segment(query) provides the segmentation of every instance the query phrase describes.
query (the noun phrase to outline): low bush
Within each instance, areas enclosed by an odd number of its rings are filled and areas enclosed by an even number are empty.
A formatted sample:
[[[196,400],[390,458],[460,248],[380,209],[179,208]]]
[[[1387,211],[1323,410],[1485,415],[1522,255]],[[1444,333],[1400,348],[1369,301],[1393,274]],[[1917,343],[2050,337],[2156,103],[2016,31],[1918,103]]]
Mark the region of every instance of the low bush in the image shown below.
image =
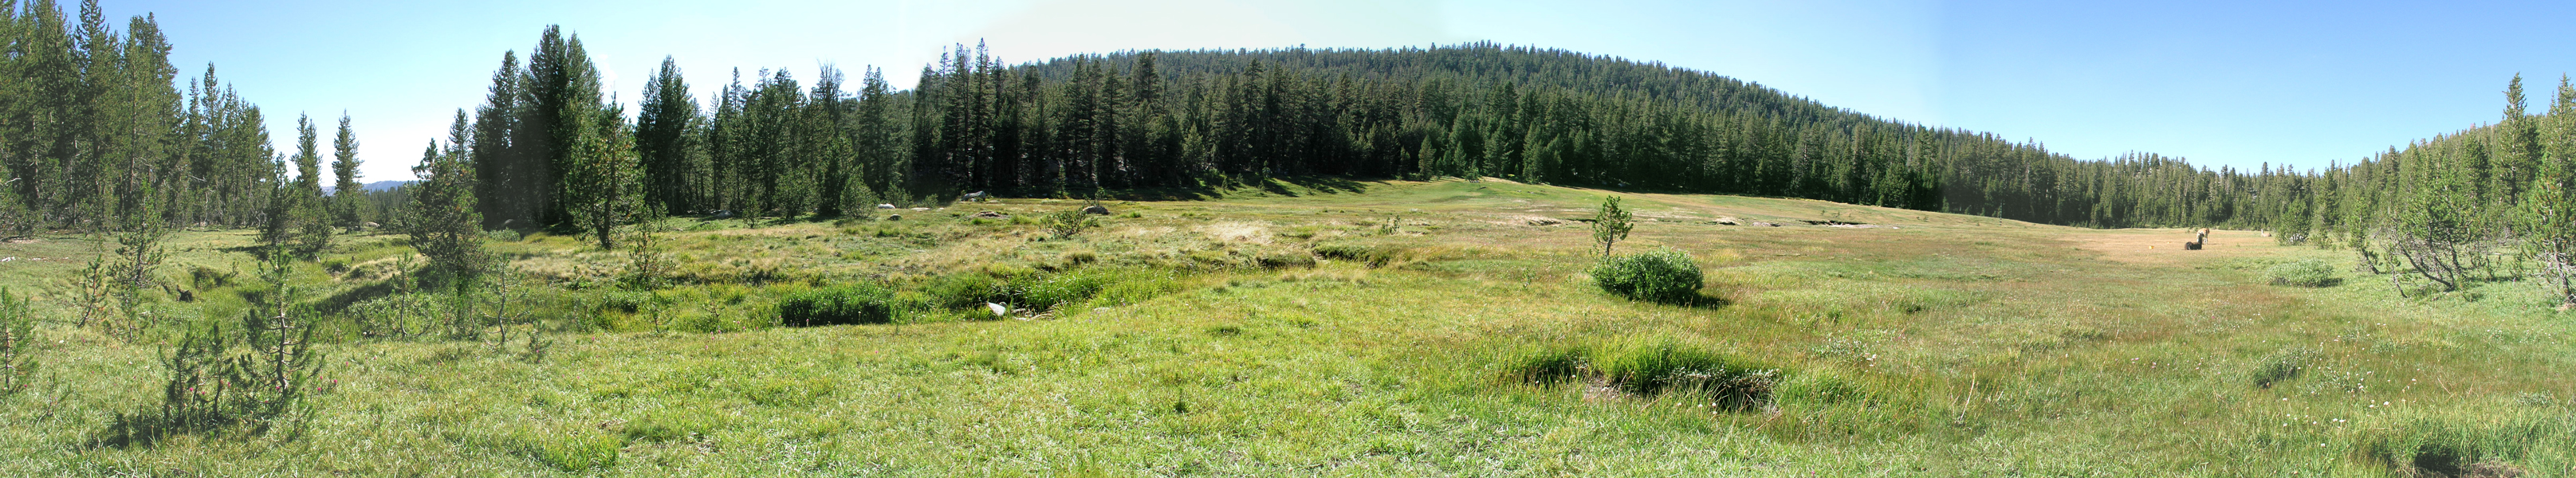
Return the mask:
[[[2265,272],[2270,284],[2277,285],[2304,287],[2329,287],[2339,283],[2340,279],[2335,276],[2333,268],[2321,260],[2308,259],[2274,265]]]
[[[1679,251],[1667,249],[1658,251],[1613,258],[1605,261],[1590,271],[1597,285],[1606,292],[1634,300],[1670,304],[1690,304],[1699,301],[1698,289],[1703,285],[1703,275],[1688,254]]]
[[[882,288],[865,285],[846,285],[803,292],[785,298],[777,306],[781,324],[792,326],[812,326],[892,323],[895,312],[893,294]]]

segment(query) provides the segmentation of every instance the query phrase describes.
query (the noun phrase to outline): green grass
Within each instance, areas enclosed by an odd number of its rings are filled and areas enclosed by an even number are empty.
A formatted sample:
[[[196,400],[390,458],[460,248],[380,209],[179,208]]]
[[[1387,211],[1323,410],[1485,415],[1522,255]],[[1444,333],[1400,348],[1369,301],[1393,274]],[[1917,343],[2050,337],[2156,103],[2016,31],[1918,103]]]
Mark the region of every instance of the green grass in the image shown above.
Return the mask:
[[[1624,193],[1641,223],[1622,250],[1676,249],[1693,255],[1718,306],[1659,305],[1602,294],[1585,276],[1598,257],[1581,222],[1537,226],[1527,218],[1584,218],[1603,192],[1487,181],[1360,183],[1361,192],[1325,192],[1284,184],[1201,202],[1115,202],[1100,227],[1065,240],[1031,221],[973,221],[975,210],[1030,217],[1083,203],[1020,199],[905,214],[903,221],[757,223],[677,220],[665,241],[675,273],[670,287],[642,292],[620,286],[626,252],[592,250],[577,238],[537,233],[492,247],[547,287],[535,299],[557,344],[537,361],[480,342],[340,336],[324,347],[331,380],[301,435],[171,439],[146,448],[87,447],[113,413],[139,410],[159,400],[156,339],[127,342],[70,326],[63,280],[85,263],[90,245],[75,235],[0,246],[0,255],[46,260],[0,263],[0,287],[38,295],[46,383],[0,400],[0,476],[184,475],[1262,475],[2387,476],[2504,466],[2538,477],[2576,473],[2576,324],[2521,282],[2483,282],[2461,292],[2400,299],[2387,277],[2349,273],[2349,253],[2276,245],[2249,232],[2219,231],[2208,251],[2147,249],[2188,238],[2177,230],[2088,230],[1798,200]],[[180,233],[164,275],[195,290],[199,302],[160,301],[174,322],[237,315],[254,280],[196,280],[195,270],[248,270],[247,232]],[[398,236],[362,236],[298,275],[317,304],[382,299],[406,249]],[[843,284],[880,284],[909,309],[880,325],[776,327],[781,298]],[[1728,371],[1775,371],[1762,404],[1729,405],[1702,393]],[[2270,265],[2309,259],[2337,266],[2342,281],[2315,288],[2270,286]],[[969,299],[1008,303],[1023,312],[1001,320],[971,320]],[[1804,226],[1829,211],[1841,221],[1899,227],[1869,229]],[[1710,224],[1718,216],[1801,225],[1773,228]]]

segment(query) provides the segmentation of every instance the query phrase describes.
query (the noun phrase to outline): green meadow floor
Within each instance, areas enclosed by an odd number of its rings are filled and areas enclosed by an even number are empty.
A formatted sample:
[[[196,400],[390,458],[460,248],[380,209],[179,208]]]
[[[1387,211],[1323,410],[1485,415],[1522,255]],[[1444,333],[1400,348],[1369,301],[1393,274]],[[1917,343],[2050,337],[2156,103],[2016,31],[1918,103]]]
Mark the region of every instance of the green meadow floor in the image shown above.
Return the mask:
[[[904,221],[764,223],[677,221],[663,239],[683,285],[642,293],[609,286],[629,256],[544,234],[493,245],[529,276],[558,285],[540,294],[556,346],[533,362],[476,341],[340,340],[325,346],[329,384],[300,431],[259,436],[182,436],[150,446],[96,445],[113,413],[148,410],[160,399],[163,334],[129,341],[71,326],[67,282],[96,250],[88,238],[61,235],[1,248],[0,286],[39,296],[41,386],[0,400],[0,476],[388,475],[1425,476],[2576,476],[2576,314],[2558,314],[2529,284],[2495,281],[2466,292],[2400,299],[2387,277],[2351,273],[2351,253],[2277,244],[2253,231],[2217,231],[2208,250],[2179,251],[2185,230],[2093,230],[1813,201],[1722,196],[1625,194],[1641,222],[1620,253],[1675,248],[1695,256],[1718,303],[1688,307],[1635,303],[1598,292],[1583,273],[1598,258],[1584,222],[1604,192],[1493,181],[1343,183],[1325,191],[1291,185],[1197,202],[1113,202],[1101,228],[1061,241],[1028,220],[971,218],[986,209],[1021,219],[1083,203],[1016,199],[903,213]],[[1035,316],[963,321],[959,312],[916,316],[899,325],[768,327],[777,297],[823,284],[862,280],[908,283],[957,271],[1074,269],[1114,266],[1169,275],[1159,293],[1073,304]],[[1779,366],[1787,391],[1758,408],[1720,407],[1691,394],[1635,395],[1590,383],[1521,382],[1515,366],[1547,350],[1689,347]],[[342,305],[382,293],[409,253],[398,235],[354,236],[302,276],[317,303]],[[250,270],[248,231],[195,231],[174,235],[165,274],[178,284],[205,284],[190,272]],[[2265,284],[2267,266],[2310,257],[2337,265],[2340,285],[2302,289]],[[209,285],[198,302],[164,304],[170,322],[233,316],[243,309],[238,286]],[[1295,259],[1319,248],[1375,251],[1374,261],[1333,254],[1310,267]],[[2257,372],[2284,360],[2303,365],[2295,375],[2258,386]],[[1788,224],[1774,227],[1714,225],[1720,217]],[[1880,227],[1825,227],[1799,222],[1826,218]]]

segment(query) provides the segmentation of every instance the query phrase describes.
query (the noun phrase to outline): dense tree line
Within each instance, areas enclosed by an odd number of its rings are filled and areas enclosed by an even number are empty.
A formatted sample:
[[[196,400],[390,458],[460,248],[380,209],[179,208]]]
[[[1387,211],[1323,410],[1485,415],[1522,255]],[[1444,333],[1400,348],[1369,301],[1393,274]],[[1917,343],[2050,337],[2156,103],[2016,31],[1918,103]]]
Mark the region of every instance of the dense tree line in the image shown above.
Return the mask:
[[[2321,171],[2204,169],[2149,153],[2082,162],[2031,143],[1871,117],[1714,74],[1564,51],[1479,44],[1407,49],[1124,52],[1012,64],[962,45],[922,69],[915,89],[897,91],[875,67],[863,70],[854,89],[842,72],[826,65],[807,81],[785,70],[760,70],[700,95],[668,58],[647,82],[631,116],[609,98],[578,37],[549,27],[529,54],[505,53],[482,105],[459,113],[455,131],[421,167],[472,198],[441,197],[442,204],[470,204],[483,228],[564,228],[615,240],[603,231],[650,214],[835,215],[881,202],[930,202],[972,190],[1024,196],[1090,196],[1146,189],[1204,190],[1309,176],[1380,178],[1499,177],[1529,182],[1651,190],[1799,197],[2100,227],[2209,225],[2277,229],[2287,238],[2367,236],[2379,215],[2419,189],[2424,164],[2471,164],[2445,201],[2519,204],[2536,190],[2549,115],[2531,115]],[[3,1],[8,52],[0,63],[14,78],[0,94],[0,165],[9,173],[0,211],[8,226],[114,229],[136,218],[293,231],[319,246],[328,228],[399,219],[385,208],[411,200],[410,191],[372,200],[321,196],[319,164],[328,153],[336,191],[360,185],[351,122],[344,116],[326,154],[310,120],[299,130],[293,155],[273,150],[260,112],[208,72],[179,86],[166,59],[169,46],[149,17],[134,18],[122,33],[108,28],[91,2],[73,19],[49,1]],[[2501,232],[2513,220],[2488,213],[2473,220]]]
[[[2576,304],[2576,195],[2568,194],[2576,185],[2576,88],[2563,77],[2546,114],[2529,114],[2522,77],[2508,83],[2502,117],[2499,122],[2397,146],[2358,162],[2309,173],[2281,172],[2263,175],[2265,192],[2257,207],[2269,213],[2263,226],[2286,243],[2310,242],[2354,251],[2364,272],[2387,273],[2401,292],[2460,290],[2478,282],[2532,280],[2563,302]]]
[[[122,31],[110,27],[95,0],[84,0],[72,16],[51,0],[0,0],[0,76],[10,80],[0,83],[0,236],[22,235],[43,227],[94,231],[131,229],[147,223],[241,227],[271,226],[277,210],[298,210],[322,215],[315,219],[345,226],[379,218],[381,212],[350,195],[325,203],[279,209],[281,205],[320,196],[317,182],[305,189],[288,173],[289,160],[274,151],[262,111],[219,80],[212,65],[182,84],[167,57],[172,47],[150,15],[130,18]],[[347,117],[341,121],[334,168],[344,185],[354,183],[358,163]],[[301,150],[295,159],[319,159],[318,151]],[[302,178],[320,181],[309,169]]]

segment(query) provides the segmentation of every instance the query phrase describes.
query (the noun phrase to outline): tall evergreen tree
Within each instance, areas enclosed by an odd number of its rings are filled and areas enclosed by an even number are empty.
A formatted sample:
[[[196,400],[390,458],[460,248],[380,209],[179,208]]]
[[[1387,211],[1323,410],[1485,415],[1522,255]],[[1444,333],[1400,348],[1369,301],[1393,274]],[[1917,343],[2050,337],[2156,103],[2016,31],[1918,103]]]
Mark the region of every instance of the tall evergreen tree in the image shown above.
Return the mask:
[[[695,184],[704,181],[708,172],[697,170],[692,149],[699,120],[698,107],[674,59],[666,56],[656,74],[647,81],[636,121],[635,150],[642,163],[644,176],[648,178],[646,202],[670,215],[703,208]]]
[[[333,144],[334,158],[331,167],[335,180],[330,202],[335,224],[340,227],[356,227],[367,221],[364,212],[366,194],[361,178],[360,167],[362,163],[358,156],[358,142],[352,130],[350,118],[345,112],[340,119]]]

